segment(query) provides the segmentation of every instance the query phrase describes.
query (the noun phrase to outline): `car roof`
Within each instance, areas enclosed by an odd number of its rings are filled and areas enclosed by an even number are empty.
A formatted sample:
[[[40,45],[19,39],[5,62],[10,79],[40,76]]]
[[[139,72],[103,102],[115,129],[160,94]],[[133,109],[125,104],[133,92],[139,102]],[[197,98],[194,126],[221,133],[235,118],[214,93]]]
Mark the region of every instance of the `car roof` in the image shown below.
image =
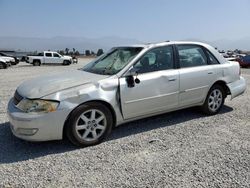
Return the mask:
[[[160,46],[175,44],[192,44],[197,45],[206,46],[207,44],[201,42],[187,41],[167,41],[163,42],[152,43],[138,44],[133,45],[117,46],[120,47],[137,47],[148,48]]]
[[[44,53],[56,53],[58,52],[52,51],[44,51]]]
[[[204,47],[210,51],[221,63],[224,63],[228,61],[215,49],[215,48],[208,44],[200,42],[190,41],[164,41],[166,42],[152,43],[142,44],[134,45],[118,46],[119,47],[139,47],[148,49],[157,47],[166,46],[164,45],[182,44],[199,45]]]

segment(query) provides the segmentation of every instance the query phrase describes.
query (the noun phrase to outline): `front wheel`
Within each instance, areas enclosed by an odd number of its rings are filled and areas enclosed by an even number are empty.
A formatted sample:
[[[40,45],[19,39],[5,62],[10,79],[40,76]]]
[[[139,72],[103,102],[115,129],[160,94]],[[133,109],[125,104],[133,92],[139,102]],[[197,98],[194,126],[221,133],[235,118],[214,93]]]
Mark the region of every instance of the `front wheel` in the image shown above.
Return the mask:
[[[38,61],[34,61],[33,64],[33,66],[40,66],[42,64]]]
[[[202,111],[205,113],[209,115],[213,115],[218,113],[223,105],[225,100],[225,92],[223,87],[219,85],[214,85],[209,91],[205,101],[202,107]]]
[[[92,103],[87,103],[80,106],[75,109],[71,114],[67,122],[65,131],[68,138],[73,144],[82,147],[94,145],[99,143],[110,134],[111,131],[113,126],[113,121],[112,114],[108,108],[102,104],[94,102],[90,102]]]

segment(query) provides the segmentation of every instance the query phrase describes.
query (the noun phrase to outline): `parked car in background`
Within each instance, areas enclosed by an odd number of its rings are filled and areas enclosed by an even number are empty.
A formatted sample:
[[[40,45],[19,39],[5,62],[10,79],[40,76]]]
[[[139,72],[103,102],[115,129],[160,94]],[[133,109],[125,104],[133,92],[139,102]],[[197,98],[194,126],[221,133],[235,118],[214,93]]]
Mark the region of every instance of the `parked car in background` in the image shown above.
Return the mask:
[[[37,54],[39,55],[31,56],[27,56],[26,61],[29,63],[34,65],[35,66],[40,66],[42,64],[55,64],[70,65],[72,62],[72,57],[68,56],[63,56],[56,52],[49,51],[45,51],[42,53]]]
[[[0,57],[0,69],[6,69],[10,66],[5,60]]]
[[[0,58],[4,60],[5,60],[9,67],[10,66],[15,64],[15,59],[13,57],[1,56],[0,54]]]
[[[243,93],[246,88],[245,79],[240,76],[240,68],[238,63],[228,61],[224,58],[212,47],[204,43],[188,42],[165,42],[153,44],[126,46],[113,48],[81,69],[74,71],[39,77],[22,83],[16,90],[13,98],[8,103],[8,113],[11,129],[14,135],[22,139],[33,141],[60,140],[65,134],[73,144],[80,146],[87,146],[97,144],[109,135],[113,127],[130,121],[189,107],[199,106],[203,112],[209,115],[217,114],[223,106],[226,97],[231,94],[231,100]]]
[[[226,58],[227,62],[228,61],[238,62],[241,67],[241,59],[237,57],[229,57],[231,58]]]
[[[229,56],[226,52],[222,51],[218,53],[220,53],[224,58],[229,58]]]
[[[72,60],[73,65],[74,63],[77,64],[78,62],[78,60],[76,56],[74,56],[73,55]]]
[[[239,59],[240,63],[240,66],[244,68],[246,68],[250,67],[250,55],[245,55],[247,56],[242,57]]]
[[[0,52],[0,56],[7,57],[15,58],[13,59],[16,61],[11,61],[12,66],[13,65],[17,65],[19,62],[20,61],[19,58],[16,57],[3,52]]]

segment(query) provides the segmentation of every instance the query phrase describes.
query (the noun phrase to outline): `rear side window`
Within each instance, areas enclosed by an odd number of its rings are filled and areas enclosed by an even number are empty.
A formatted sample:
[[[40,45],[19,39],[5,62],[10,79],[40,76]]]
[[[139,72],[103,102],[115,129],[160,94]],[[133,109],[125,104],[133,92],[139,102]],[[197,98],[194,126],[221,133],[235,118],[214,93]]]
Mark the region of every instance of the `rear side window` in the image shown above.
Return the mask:
[[[45,56],[48,57],[52,57],[52,53],[45,53]]]
[[[203,66],[208,64],[207,58],[206,55],[203,50],[200,46],[192,45],[178,45],[177,47],[179,55],[179,59],[180,65],[181,68],[190,67]]]
[[[219,62],[210,51],[206,50],[206,51],[208,55],[209,60],[209,64],[219,64]]]

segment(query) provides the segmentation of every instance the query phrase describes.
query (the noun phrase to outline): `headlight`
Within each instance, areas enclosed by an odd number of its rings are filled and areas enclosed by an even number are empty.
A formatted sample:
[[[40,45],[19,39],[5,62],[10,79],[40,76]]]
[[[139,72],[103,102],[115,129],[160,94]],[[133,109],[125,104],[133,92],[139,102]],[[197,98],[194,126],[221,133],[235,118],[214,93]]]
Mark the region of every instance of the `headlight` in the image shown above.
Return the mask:
[[[60,103],[55,101],[41,100],[34,100],[24,99],[17,105],[17,109],[18,108],[23,111],[27,113],[32,113],[30,112],[39,113],[45,113],[57,111],[56,110],[59,104]]]

